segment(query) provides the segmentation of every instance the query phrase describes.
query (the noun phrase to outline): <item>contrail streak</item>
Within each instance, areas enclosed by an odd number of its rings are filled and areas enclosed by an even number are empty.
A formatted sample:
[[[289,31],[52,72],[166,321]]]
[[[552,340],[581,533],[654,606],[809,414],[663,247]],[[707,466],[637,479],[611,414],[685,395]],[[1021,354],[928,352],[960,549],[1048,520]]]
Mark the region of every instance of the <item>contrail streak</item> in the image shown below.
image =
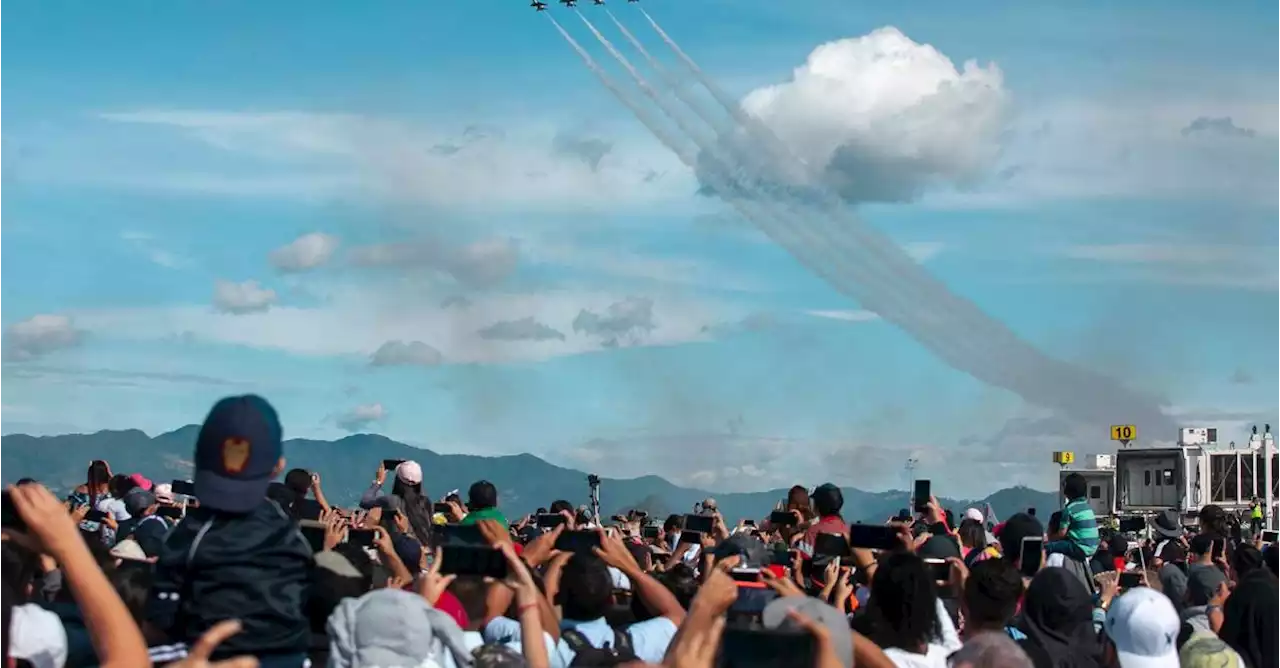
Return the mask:
[[[811,223],[800,231],[808,240],[797,239],[797,231],[776,223],[777,218],[759,210],[760,203],[727,196],[744,185],[758,192],[772,180],[753,176],[725,177],[704,165],[702,172],[734,207],[810,268],[836,287],[900,326],[955,367],[994,384],[1014,390],[1035,403],[1046,404],[1092,420],[1111,419],[1098,415],[1097,408],[1145,403],[1125,392],[1106,392],[1119,402],[1070,401],[1070,394],[1083,399],[1087,393],[1110,389],[1101,377],[1044,357],[969,304],[965,304],[915,265],[894,243],[865,229],[840,206],[831,192],[814,192],[829,205],[828,215],[839,214],[865,247],[850,246],[843,239],[814,239],[815,235],[825,236]],[[697,155],[690,152],[654,122],[641,107],[610,80],[584,50],[553,19],[553,23],[608,89],[691,168],[697,169]],[[720,91],[646,13],[652,26],[734,118],[760,142],[771,145],[774,160],[786,160],[776,149],[785,146],[767,130],[745,115]],[[706,146],[682,120],[680,114],[668,107],[630,64],[586,18],[579,15],[600,41],[627,70],[642,90],[708,154],[717,158],[718,167],[729,169],[733,166],[716,143]],[[940,287],[943,298],[932,305],[882,295],[914,285],[936,295]],[[986,329],[986,338],[964,337],[964,325],[974,326],[972,318],[956,317],[949,324],[942,306],[959,307],[979,316],[978,329]],[[886,260],[897,272],[902,285],[895,285],[892,278],[870,275],[856,258],[871,251],[870,265]],[[826,249],[833,241],[849,255],[844,267],[834,267],[815,256],[815,249]],[[609,15],[655,69],[661,68],[616,18]],[[965,339],[978,345],[978,350],[958,350]],[[779,200],[800,203],[791,193],[783,191]],[[716,124],[692,103],[688,104],[714,128]],[[1012,368],[998,369],[1010,361],[1019,362]],[[1151,413],[1166,421],[1152,406]],[[677,96],[687,102],[676,86]],[[741,173],[741,161],[735,171]]]
[[[980,357],[948,362],[980,379],[1014,391],[1032,402],[1063,410],[1076,417],[1093,423],[1117,418],[1138,420],[1157,429],[1173,429],[1172,423],[1152,401],[1124,389],[1112,380],[1082,368],[1047,357],[1027,344],[1001,323],[994,321],[970,302],[951,293],[946,287],[916,265],[892,242],[867,230],[857,219],[849,215],[833,192],[824,189],[816,191],[832,213],[850,223],[843,229],[860,237],[861,244],[891,263],[905,282],[915,284],[932,295],[934,303],[930,308],[945,313],[954,311],[963,328],[955,333],[964,335],[963,323],[973,328],[968,338],[1003,359],[1014,362],[1014,373],[992,374],[993,368],[983,366]],[[738,104],[716,85],[643,8],[638,8],[659,36],[739,125],[773,152],[775,158],[785,158],[781,150],[787,148],[766,126],[743,112]],[[920,340],[920,333],[907,330]],[[1127,408],[1130,413],[1117,415]]]

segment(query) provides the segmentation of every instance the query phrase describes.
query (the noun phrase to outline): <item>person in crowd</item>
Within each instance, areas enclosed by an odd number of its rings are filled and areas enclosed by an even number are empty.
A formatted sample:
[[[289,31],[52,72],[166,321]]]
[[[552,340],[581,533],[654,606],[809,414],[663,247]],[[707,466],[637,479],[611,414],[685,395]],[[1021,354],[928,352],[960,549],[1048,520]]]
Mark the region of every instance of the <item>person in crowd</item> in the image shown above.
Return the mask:
[[[898,667],[931,666],[946,667],[946,657],[960,647],[959,639],[947,613],[939,600],[934,578],[923,560],[909,551],[890,553],[875,567],[872,575],[869,610],[872,626],[872,639]]]
[[[804,541],[809,547],[813,545],[818,533],[833,533],[842,535],[847,539],[849,535],[848,525],[840,515],[844,502],[843,493],[839,487],[831,483],[824,483],[816,488],[811,495],[812,507],[816,518],[809,526],[804,535]]]
[[[1280,655],[1276,635],[1280,625],[1280,594],[1275,577],[1266,571],[1258,570],[1239,580],[1223,604],[1218,632],[1219,637],[1238,653],[1248,668],[1261,668],[1280,665]],[[1216,615],[1211,611],[1210,620],[1216,619]]]
[[[1049,527],[1062,537],[1045,543],[1045,555],[1062,554],[1069,560],[1061,565],[1077,576],[1089,591],[1093,589],[1092,573],[1087,563],[1097,551],[1100,539],[1096,517],[1087,499],[1088,482],[1080,473],[1071,473],[1064,478],[1062,489],[1064,497],[1068,500],[1057,525]]]
[[[147,620],[172,640],[192,644],[221,621],[238,618],[244,629],[215,650],[214,657],[226,658],[234,654],[252,654],[263,668],[298,668],[304,664],[309,645],[309,626],[305,611],[313,562],[312,551],[293,520],[279,505],[265,496],[270,481],[283,470],[282,432],[277,413],[266,400],[254,395],[225,398],[215,404],[201,427],[195,447],[195,495],[200,501],[169,534],[157,559]]]
[[[155,514],[159,507],[158,501],[153,493],[141,487],[136,487],[125,495],[123,500],[131,519],[121,525],[121,529],[118,533],[118,539],[130,539],[136,542],[147,558],[158,556],[170,528],[164,520]]]
[[[979,561],[1000,557],[999,545],[988,543],[988,535],[981,521],[966,516],[957,529],[957,535],[959,539],[965,565],[970,568]]]
[[[1027,538],[1040,538],[1044,536],[1044,528],[1036,518],[1026,514],[1019,513],[1010,517],[1001,525],[997,527],[996,534],[1000,547],[1002,558],[1010,560],[1014,567],[1020,571],[1022,570],[1023,547]],[[1041,560],[1044,555],[1028,555]]]
[[[951,668],[1035,668],[1030,659],[1017,643],[1003,633],[985,632],[972,637],[950,659]]]
[[[460,521],[464,524],[472,524],[484,520],[492,520],[497,522],[506,529],[509,525],[505,517],[498,508],[498,491],[492,482],[481,480],[472,484],[468,490],[467,509],[467,515]]]
[[[1076,575],[1064,568],[1048,567],[1038,572],[1027,587],[1020,616],[1019,629],[1027,637],[1019,642],[1037,668],[1091,668],[1103,666],[1102,648],[1095,630],[1093,616],[1093,598]]]
[[[1209,619],[1210,608],[1219,613],[1223,603],[1231,591],[1226,573],[1212,563],[1211,556],[1212,547],[1211,540],[1204,536],[1196,536],[1191,542],[1191,548],[1195,561],[1188,567],[1185,606],[1180,610],[1184,629],[1181,634],[1184,640],[1195,633],[1213,633],[1214,629]]]
[[[1251,498],[1249,510],[1250,526],[1250,538],[1257,538],[1264,526],[1264,511],[1263,504],[1257,496]]]
[[[964,633],[967,638],[991,632],[1003,633],[1013,640],[1018,641],[1024,640],[1027,636],[1014,625],[1013,621],[1025,589],[1021,574],[1008,559],[995,558],[977,562],[970,568],[964,582],[962,605],[964,617]]]
[[[432,503],[422,488],[423,474],[421,466],[416,461],[406,460],[397,465],[394,471],[394,480],[390,495],[381,495],[381,488],[385,481],[386,469],[380,464],[373,483],[362,495],[359,506],[364,509],[376,509],[402,513],[414,537],[424,546],[432,546]],[[388,522],[383,525],[390,530],[395,530],[394,524]]]
[[[1199,535],[1207,536],[1214,542],[1213,558],[1219,565],[1225,569],[1235,549],[1235,541],[1230,540],[1231,534],[1226,512],[1222,507],[1215,504],[1203,506],[1198,514]]]
[[[1107,665],[1117,665],[1121,668],[1153,668],[1178,665],[1179,659],[1177,643],[1180,621],[1178,613],[1167,597],[1149,587],[1135,587],[1116,597],[1107,610],[1105,627]]]

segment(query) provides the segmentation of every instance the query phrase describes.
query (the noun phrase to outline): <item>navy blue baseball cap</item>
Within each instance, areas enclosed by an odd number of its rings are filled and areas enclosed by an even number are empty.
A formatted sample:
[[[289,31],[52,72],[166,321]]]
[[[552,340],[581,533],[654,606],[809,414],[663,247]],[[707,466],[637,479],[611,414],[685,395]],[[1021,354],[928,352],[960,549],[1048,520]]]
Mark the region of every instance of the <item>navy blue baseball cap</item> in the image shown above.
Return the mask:
[[[224,512],[247,513],[263,501],[282,454],[282,430],[276,410],[264,399],[254,394],[224,398],[215,404],[202,426],[196,443],[194,484],[196,497],[202,507]]]

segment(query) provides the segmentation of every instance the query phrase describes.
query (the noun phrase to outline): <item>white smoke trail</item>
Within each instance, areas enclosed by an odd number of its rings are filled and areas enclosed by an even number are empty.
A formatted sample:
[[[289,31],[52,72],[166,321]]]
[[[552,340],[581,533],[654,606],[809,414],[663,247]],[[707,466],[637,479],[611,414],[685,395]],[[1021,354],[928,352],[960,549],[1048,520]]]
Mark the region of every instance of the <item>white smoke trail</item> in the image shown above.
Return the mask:
[[[1131,418],[1158,430],[1173,429],[1172,423],[1152,401],[1129,392],[1110,379],[1076,366],[1046,357],[1018,337],[1003,324],[993,320],[967,300],[957,296],[912,261],[890,240],[869,230],[848,212],[836,196],[827,189],[815,188],[810,194],[817,195],[829,214],[836,215],[844,224],[838,229],[859,238],[856,247],[887,261],[902,281],[924,291],[927,295],[920,305],[931,312],[931,318],[941,325],[945,319],[953,337],[965,339],[977,347],[977,355],[955,357],[943,354],[948,363],[986,382],[1010,389],[1032,402],[1063,410],[1071,415],[1094,423]],[[738,104],[716,85],[643,8],[638,8],[654,30],[743,130],[747,131],[775,159],[794,158],[789,149],[765,126],[742,111]],[[944,352],[927,333],[907,326],[907,332],[939,353]],[[993,357],[1008,364],[989,364]],[[1003,373],[992,373],[1004,366]]]

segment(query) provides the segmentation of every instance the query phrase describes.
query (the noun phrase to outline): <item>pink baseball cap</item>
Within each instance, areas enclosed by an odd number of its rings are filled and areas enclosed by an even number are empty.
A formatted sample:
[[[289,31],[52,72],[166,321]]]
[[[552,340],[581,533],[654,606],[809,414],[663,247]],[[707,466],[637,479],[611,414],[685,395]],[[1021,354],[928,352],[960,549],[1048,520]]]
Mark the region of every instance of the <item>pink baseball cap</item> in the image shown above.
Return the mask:
[[[150,492],[153,487],[153,483],[148,479],[139,473],[130,474],[130,479],[139,487]]]
[[[404,483],[412,485],[420,484],[423,476],[420,465],[413,461],[409,460],[400,463],[396,469],[396,476]]]

